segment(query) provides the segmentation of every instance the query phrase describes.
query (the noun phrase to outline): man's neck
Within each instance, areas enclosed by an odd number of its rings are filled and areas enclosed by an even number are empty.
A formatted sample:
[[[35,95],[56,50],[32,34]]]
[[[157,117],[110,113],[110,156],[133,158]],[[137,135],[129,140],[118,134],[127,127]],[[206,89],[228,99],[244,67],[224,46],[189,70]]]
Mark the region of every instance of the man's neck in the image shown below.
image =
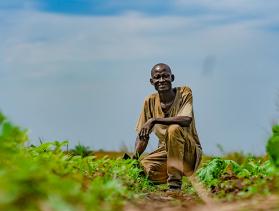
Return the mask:
[[[158,92],[159,94],[160,99],[161,103],[165,103],[172,102],[174,99],[176,94],[173,88],[170,89],[170,90],[162,92]]]

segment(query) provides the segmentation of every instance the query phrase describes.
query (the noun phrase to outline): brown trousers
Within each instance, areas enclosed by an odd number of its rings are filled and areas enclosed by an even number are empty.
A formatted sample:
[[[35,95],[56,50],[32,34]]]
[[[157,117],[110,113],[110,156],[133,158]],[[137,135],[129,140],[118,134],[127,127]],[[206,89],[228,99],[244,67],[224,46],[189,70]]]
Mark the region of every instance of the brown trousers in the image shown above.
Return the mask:
[[[144,169],[145,173],[152,182],[156,184],[160,184],[168,182],[169,185],[176,186],[181,186],[182,180],[182,176],[188,176],[192,175],[197,168],[201,160],[202,152],[200,148],[193,139],[189,139],[187,132],[183,128],[176,124],[168,126],[165,138],[162,145],[156,150],[145,157],[140,161],[141,164]]]

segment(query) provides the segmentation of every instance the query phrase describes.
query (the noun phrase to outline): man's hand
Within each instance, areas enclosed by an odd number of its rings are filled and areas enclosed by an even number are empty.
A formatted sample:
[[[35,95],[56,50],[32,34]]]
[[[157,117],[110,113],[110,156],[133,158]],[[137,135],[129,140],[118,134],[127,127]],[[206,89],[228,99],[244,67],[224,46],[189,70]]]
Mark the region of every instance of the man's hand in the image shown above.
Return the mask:
[[[131,160],[132,159],[138,160],[140,156],[139,153],[135,153],[131,156]]]
[[[149,134],[151,133],[153,126],[154,128],[155,122],[155,118],[152,118],[148,120],[143,126],[141,130],[138,135],[141,141],[142,140],[147,140],[148,142],[149,138]]]
[[[147,145],[148,145],[148,139],[146,140],[142,140],[138,137],[137,137],[135,145],[135,151],[133,155],[132,154],[132,159],[134,159],[138,160],[140,156],[144,151],[145,150]]]
[[[144,151],[145,150],[149,140],[149,134],[150,134],[152,129],[154,126],[155,122],[155,118],[151,118],[144,124],[137,137],[135,145],[135,151],[133,155],[132,154],[132,159],[138,159],[140,156]]]

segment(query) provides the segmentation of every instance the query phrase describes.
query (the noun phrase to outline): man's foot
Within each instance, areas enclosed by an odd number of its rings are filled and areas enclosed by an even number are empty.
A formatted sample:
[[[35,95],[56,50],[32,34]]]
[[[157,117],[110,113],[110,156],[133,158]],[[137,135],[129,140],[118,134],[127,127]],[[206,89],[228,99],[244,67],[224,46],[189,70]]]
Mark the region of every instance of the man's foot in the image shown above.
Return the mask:
[[[172,195],[174,194],[175,195],[181,192],[181,186],[176,186],[170,185],[168,191],[167,189],[166,193]]]
[[[178,186],[170,185],[168,190],[171,191],[181,191],[181,186]]]

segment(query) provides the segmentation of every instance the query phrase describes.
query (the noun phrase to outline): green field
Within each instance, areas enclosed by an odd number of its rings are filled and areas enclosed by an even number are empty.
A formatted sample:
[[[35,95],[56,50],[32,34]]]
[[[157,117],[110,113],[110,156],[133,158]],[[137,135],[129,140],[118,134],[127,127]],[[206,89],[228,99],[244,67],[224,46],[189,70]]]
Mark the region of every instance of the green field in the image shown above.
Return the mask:
[[[136,210],[150,210],[165,207],[175,210],[208,206],[208,200],[216,206],[228,206],[239,205],[233,210],[257,209],[261,210],[264,203],[266,206],[264,210],[276,210],[279,206],[277,198],[279,187],[279,145],[278,126],[273,126],[273,133],[267,143],[267,156],[257,157],[237,152],[227,154],[221,157],[214,157],[204,156],[202,163],[196,174],[192,179],[184,178],[182,193],[171,197],[166,195],[166,185],[157,186],[150,183],[135,160],[125,160],[121,159],[123,152],[97,152],[91,151],[86,147],[79,145],[71,150],[67,150],[67,141],[44,142],[37,146],[27,146],[28,137],[27,131],[13,124],[0,113],[0,210]],[[206,192],[206,197],[201,196],[201,191]],[[254,204],[255,198],[259,203]]]

